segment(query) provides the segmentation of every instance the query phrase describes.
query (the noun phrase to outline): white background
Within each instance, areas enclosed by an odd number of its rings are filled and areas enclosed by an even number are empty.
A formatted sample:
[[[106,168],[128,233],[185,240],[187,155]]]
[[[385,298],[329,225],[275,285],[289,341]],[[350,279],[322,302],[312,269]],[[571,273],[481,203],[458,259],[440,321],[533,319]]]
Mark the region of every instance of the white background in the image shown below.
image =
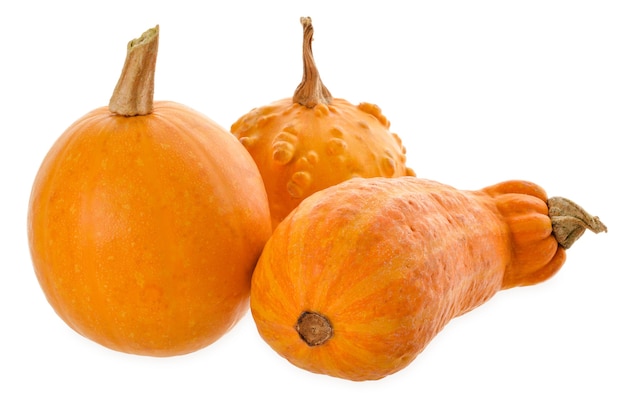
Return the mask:
[[[622,1],[392,1],[222,1],[218,2],[160,1],[57,2],[3,2],[0,8],[1,219],[0,324],[0,404],[130,405],[141,404],[203,405],[256,403],[282,405],[367,405],[371,404],[472,405],[625,405],[626,372],[624,223],[624,138],[626,127],[626,11]],[[568,253],[568,260],[558,275],[540,285],[503,291],[480,308],[452,321],[409,367],[380,381],[358,383],[307,373],[284,361],[260,339],[249,314],[229,333],[210,347],[184,357],[157,359],[125,355],[102,348],[68,329],[48,305],[32,272],[26,237],[26,213],[31,184],[44,154],[69,124],[92,109],[107,104],[124,60],[127,42],[158,23],[161,29],[155,99],[179,101],[202,112],[226,127],[252,108],[292,95],[302,76],[300,16],[312,16],[315,31],[314,54],[324,82],[335,97],[378,104],[407,147],[409,164],[420,176],[445,182],[461,189],[473,189],[516,177],[540,183],[549,193],[573,199],[608,224],[608,234],[586,234]]]

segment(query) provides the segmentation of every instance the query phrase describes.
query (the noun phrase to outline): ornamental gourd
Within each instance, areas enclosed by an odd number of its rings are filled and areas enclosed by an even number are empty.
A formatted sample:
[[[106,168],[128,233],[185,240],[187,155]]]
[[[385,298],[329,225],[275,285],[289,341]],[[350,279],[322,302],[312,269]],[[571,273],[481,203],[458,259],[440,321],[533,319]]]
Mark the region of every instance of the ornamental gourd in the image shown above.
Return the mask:
[[[607,231],[603,223],[566,198],[548,198],[544,190],[536,184],[522,181],[507,181],[476,191],[462,191],[437,182],[411,177],[398,178],[353,179],[319,192],[307,198],[275,229],[263,252],[253,275],[251,295],[252,315],[261,336],[275,351],[295,365],[308,371],[356,381],[380,379],[406,367],[450,320],[475,308],[503,289],[540,283],[555,274],[565,262],[565,251],[587,229],[597,232]]]
[[[399,136],[395,133],[390,132],[390,123],[377,105],[369,103],[354,105],[343,99],[334,98],[322,82],[312,55],[313,26],[310,17],[303,18],[303,77],[292,98],[281,99],[265,106],[256,108],[239,118],[231,127],[231,131],[249,151],[258,166],[266,186],[274,227],[305,198],[314,192],[354,177],[395,177],[415,174],[412,169],[406,167],[406,152]]]
[[[225,334],[247,312],[251,274],[271,229],[268,203],[261,176],[254,162],[235,137],[208,117],[179,103],[153,100],[154,76],[159,30],[158,26],[128,44],[126,62],[109,106],[95,109],[73,123],[54,144],[44,159],[34,181],[28,211],[28,236],[34,269],[45,296],[59,316],[78,333],[108,348],[128,353],[155,356],[168,356],[185,354],[207,346]]]

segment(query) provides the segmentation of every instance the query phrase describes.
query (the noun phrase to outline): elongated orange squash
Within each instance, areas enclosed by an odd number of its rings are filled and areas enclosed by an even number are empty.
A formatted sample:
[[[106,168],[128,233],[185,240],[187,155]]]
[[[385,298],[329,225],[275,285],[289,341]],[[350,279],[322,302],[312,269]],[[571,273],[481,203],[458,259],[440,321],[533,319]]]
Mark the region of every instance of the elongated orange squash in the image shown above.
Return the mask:
[[[275,351],[297,366],[310,371],[356,381],[379,379],[405,368],[450,320],[481,305],[502,289],[539,283],[554,275],[565,262],[565,251],[587,228],[596,232],[607,231],[603,224],[566,198],[548,198],[544,190],[536,184],[522,181],[505,182],[476,191],[462,191],[437,182],[410,177],[395,178],[353,179],[319,192],[304,200],[276,229],[264,249],[252,278],[251,311],[260,335]]]

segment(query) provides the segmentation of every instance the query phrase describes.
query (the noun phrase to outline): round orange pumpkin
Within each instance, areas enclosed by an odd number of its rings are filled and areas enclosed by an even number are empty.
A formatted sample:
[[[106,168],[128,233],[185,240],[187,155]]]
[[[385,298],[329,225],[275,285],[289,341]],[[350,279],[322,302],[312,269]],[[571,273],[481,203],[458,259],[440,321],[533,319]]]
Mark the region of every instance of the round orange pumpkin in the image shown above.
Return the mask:
[[[305,198],[317,191],[355,177],[393,177],[414,175],[414,171],[406,166],[406,151],[398,134],[390,132],[390,123],[377,105],[363,102],[356,106],[343,99],[334,98],[322,82],[313,58],[312,50],[313,28],[310,17],[300,19],[303,26],[303,78],[292,98],[286,98],[252,110],[238,119],[231,127],[231,131],[249,151],[259,168],[267,190],[274,227]]]
[[[28,237],[36,276],[50,304],[68,325],[84,336],[111,349],[129,353],[156,356],[170,356],[188,353],[209,345],[228,331],[248,309],[251,273],[271,230],[268,203],[261,176],[254,162],[234,136],[205,116],[181,104],[152,101],[154,69],[158,39],[158,26],[129,44],[126,64],[109,106],[91,111],[68,128],[47,154],[34,181],[28,213]]]

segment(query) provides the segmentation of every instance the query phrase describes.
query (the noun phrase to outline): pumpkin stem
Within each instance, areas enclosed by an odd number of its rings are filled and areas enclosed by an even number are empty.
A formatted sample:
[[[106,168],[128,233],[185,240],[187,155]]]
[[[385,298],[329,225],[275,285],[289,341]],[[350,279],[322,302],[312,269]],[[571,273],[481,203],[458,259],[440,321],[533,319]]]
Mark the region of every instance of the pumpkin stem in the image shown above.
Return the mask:
[[[311,347],[321,345],[328,341],[333,336],[333,329],[329,320],[324,316],[318,313],[305,311],[300,316],[295,327],[302,340]]]
[[[293,102],[298,103],[309,108],[314,107],[319,104],[328,104],[332,103],[332,95],[322,82],[318,71],[314,61],[312,49],[313,31],[312,21],[310,17],[301,17],[300,21],[303,27],[303,76],[302,81],[297,88],[293,96]]]
[[[119,79],[109,103],[109,110],[114,114],[126,116],[146,115],[151,113],[153,108],[154,78],[158,45],[159,25],[146,31],[138,38],[131,40],[127,46],[127,56]]]
[[[559,244],[566,249],[570,248],[576,240],[578,240],[587,229],[593,231],[594,233],[607,232],[607,227],[596,217],[589,214],[580,206],[568,199],[561,197],[553,197],[548,199],[549,215],[552,222],[553,233]]]

